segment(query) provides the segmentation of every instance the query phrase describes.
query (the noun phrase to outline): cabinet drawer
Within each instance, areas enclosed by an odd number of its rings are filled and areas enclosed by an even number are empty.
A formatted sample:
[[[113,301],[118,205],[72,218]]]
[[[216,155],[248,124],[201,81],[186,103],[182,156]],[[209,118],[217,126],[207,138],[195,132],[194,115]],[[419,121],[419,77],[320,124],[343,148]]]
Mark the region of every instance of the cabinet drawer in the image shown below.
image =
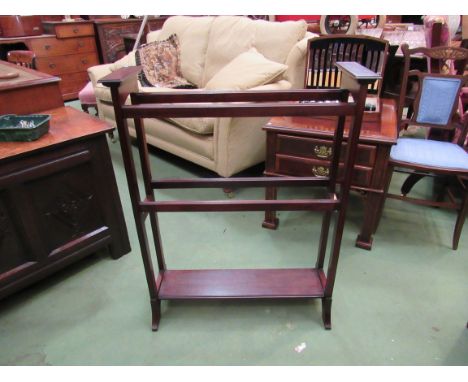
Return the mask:
[[[37,58],[36,61],[37,70],[54,75],[59,75],[65,73],[69,73],[86,71],[88,67],[100,64],[99,63],[96,53],[82,53],[84,54],[68,55],[63,56],[43,57]]]
[[[54,37],[47,38],[35,39],[31,39],[31,46],[37,57],[47,57],[88,52],[96,52],[96,45],[93,37],[86,37],[65,39],[59,40]]]
[[[84,36],[94,36],[94,28],[93,24],[66,24],[64,25],[55,25],[55,33],[58,39],[59,38],[81,37]]]
[[[329,169],[329,161],[310,159],[300,158],[282,155],[276,155],[275,168],[275,173],[283,175],[304,176],[327,176]],[[356,165],[355,164],[353,176],[352,184],[356,186],[367,187],[371,184],[372,172],[372,168]],[[339,174],[338,173],[339,179],[342,177],[343,163],[340,163]]]
[[[333,157],[332,148],[332,141],[330,140],[294,136],[282,134],[277,134],[277,145],[276,149],[277,153],[295,156],[297,157],[310,158],[322,160],[329,160]],[[358,144],[358,149],[356,159],[356,164],[366,166],[371,166],[375,163],[376,153],[376,147],[370,145]],[[344,160],[347,143],[344,141],[340,155],[340,160]]]

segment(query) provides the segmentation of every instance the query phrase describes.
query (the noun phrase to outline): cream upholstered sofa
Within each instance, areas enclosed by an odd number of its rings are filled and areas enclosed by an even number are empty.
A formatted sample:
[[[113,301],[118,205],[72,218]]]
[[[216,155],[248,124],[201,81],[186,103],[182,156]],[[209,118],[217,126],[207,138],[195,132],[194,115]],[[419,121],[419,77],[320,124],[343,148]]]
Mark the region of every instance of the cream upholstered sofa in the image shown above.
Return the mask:
[[[240,16],[208,16],[204,17],[174,16],[167,19],[161,30],[150,32],[147,36],[147,42],[166,39],[174,33],[179,38],[181,71],[183,77],[201,89],[224,67],[241,54],[250,51],[254,48],[267,59],[287,66],[286,70],[277,78],[273,78],[269,83],[251,88],[257,90],[267,90],[297,88],[303,88],[307,40],[315,35],[307,31],[307,26],[304,21],[274,22],[255,20]],[[196,119],[171,120],[147,119],[144,123],[148,143],[211,170],[224,177],[228,177],[251,166],[261,162],[265,159],[265,136],[262,128],[268,119],[260,118],[200,118]],[[122,67],[136,65],[133,52],[114,63],[96,66],[87,69],[94,87],[100,119],[116,124],[109,89],[98,83],[100,78]],[[168,91],[180,91],[175,89],[144,87],[139,84],[140,90],[145,92]],[[133,137],[135,133],[131,120],[129,125],[130,133]]]

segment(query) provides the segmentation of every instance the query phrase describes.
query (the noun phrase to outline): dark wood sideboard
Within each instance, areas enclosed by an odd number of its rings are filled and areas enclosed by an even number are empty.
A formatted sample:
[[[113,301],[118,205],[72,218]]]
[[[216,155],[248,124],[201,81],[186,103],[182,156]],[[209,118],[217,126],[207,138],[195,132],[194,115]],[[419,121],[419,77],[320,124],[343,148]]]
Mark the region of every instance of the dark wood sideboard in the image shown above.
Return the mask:
[[[17,77],[9,79],[0,79],[0,114],[29,114],[34,113],[51,114],[50,131],[38,140],[31,142],[0,142],[0,299],[101,248],[108,248],[113,258],[117,258],[131,250],[105,134],[113,129],[107,123],[80,111],[64,106],[59,87],[59,78],[37,71],[0,61],[0,74],[17,73]]]

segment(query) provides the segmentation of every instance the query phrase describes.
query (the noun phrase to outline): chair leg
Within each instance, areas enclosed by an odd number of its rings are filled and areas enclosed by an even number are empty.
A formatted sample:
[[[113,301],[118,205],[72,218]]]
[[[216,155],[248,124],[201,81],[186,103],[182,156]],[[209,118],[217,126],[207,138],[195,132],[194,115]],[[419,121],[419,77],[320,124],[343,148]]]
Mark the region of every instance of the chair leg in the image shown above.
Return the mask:
[[[89,105],[87,104],[81,104],[81,107],[83,111],[89,114],[89,110],[87,109],[89,109]]]
[[[456,224],[455,226],[453,238],[452,245],[453,250],[457,250],[461,234],[466,217],[468,210],[468,189],[467,191],[465,188],[463,197],[460,208],[458,212]]]
[[[419,174],[410,174],[406,179],[401,187],[401,193],[404,197],[405,196],[409,193],[415,184],[420,180],[425,177],[425,175]]]

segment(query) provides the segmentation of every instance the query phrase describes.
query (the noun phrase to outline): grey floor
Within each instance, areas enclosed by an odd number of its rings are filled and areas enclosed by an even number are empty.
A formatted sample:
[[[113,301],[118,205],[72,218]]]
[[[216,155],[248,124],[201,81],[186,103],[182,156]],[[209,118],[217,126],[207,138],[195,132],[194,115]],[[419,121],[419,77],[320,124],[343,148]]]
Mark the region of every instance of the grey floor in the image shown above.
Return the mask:
[[[160,330],[154,334],[150,328],[150,306],[118,144],[109,143],[133,251],[119,260],[113,260],[104,252],[98,253],[0,302],[0,365],[468,365],[468,227],[464,230],[458,251],[452,251],[450,245],[455,216],[452,212],[415,206],[392,200],[387,202],[382,221],[371,252],[355,248],[354,243],[362,217],[362,202],[358,194],[353,194],[345,230],[334,294],[332,314],[333,330],[324,331],[321,320],[321,307],[318,301],[184,302],[164,302]],[[168,267],[177,269],[190,268],[297,267],[314,265],[320,216],[310,213],[280,213],[281,226],[277,232],[261,229],[262,213],[188,214],[161,214],[160,223]],[[157,151],[152,154],[152,163],[159,176],[199,176],[202,172],[182,161]],[[214,198],[223,196],[219,190],[158,192],[160,198],[191,197]],[[235,198],[262,197],[263,191],[258,189],[238,189]],[[432,189],[430,182],[421,182],[414,191],[420,195]],[[401,177],[396,175],[391,188],[397,190]],[[293,195],[306,195],[306,189]],[[292,195],[292,190],[285,190],[284,195]]]

